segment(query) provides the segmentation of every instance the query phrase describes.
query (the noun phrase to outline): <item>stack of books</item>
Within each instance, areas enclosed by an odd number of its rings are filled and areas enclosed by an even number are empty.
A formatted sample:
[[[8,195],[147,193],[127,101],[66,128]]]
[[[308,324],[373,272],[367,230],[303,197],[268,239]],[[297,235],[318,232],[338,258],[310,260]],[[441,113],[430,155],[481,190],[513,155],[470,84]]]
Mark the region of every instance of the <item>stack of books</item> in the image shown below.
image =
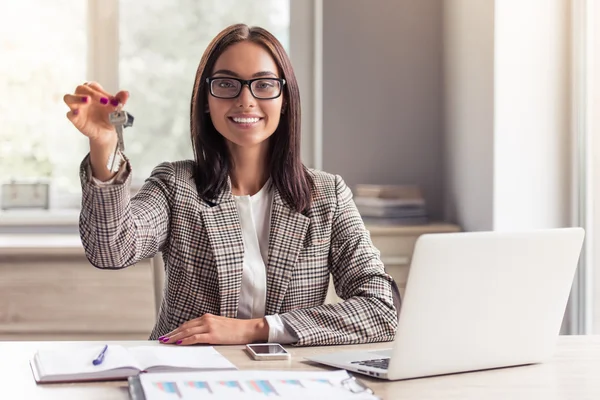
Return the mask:
[[[360,184],[355,186],[354,199],[355,203],[362,217],[365,224],[380,225],[415,225],[428,223],[425,201],[418,186],[410,185],[378,185]]]

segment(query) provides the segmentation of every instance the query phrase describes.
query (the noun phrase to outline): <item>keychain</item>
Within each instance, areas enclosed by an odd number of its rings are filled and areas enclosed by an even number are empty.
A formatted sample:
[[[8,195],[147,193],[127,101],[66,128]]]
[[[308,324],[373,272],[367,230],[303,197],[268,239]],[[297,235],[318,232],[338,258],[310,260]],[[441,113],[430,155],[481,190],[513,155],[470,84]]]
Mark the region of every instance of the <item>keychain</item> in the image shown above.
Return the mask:
[[[108,160],[107,167],[111,172],[117,172],[120,165],[118,162],[115,168],[115,162],[117,158],[117,153],[124,153],[125,147],[123,137],[123,129],[127,127],[131,127],[133,124],[134,117],[130,114],[123,110],[119,109],[109,115],[109,121],[115,128],[118,138],[116,147],[112,157]]]

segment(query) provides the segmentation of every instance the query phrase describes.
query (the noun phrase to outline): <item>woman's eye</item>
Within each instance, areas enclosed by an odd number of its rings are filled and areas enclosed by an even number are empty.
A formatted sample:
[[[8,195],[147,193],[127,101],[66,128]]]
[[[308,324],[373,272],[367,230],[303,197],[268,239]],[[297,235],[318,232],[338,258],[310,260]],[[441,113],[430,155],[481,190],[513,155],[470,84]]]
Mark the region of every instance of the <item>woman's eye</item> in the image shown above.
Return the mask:
[[[219,85],[219,87],[224,88],[229,88],[233,86],[231,83],[232,82],[220,82]]]
[[[268,82],[259,82],[257,85],[258,88],[263,89],[268,89],[273,87],[274,85],[272,83]]]

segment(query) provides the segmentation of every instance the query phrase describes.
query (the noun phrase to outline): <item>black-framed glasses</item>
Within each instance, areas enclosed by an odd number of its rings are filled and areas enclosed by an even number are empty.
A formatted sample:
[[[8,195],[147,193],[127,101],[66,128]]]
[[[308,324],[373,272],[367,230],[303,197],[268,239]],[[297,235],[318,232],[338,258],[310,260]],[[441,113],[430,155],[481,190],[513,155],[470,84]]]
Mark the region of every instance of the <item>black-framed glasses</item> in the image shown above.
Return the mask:
[[[244,85],[248,86],[252,95],[257,99],[265,100],[270,99],[275,99],[281,95],[283,86],[286,84],[285,79],[277,78],[257,78],[248,80],[244,80],[236,78],[226,77],[209,77],[206,80],[210,88],[210,92],[212,96],[223,99],[232,99],[238,97]]]

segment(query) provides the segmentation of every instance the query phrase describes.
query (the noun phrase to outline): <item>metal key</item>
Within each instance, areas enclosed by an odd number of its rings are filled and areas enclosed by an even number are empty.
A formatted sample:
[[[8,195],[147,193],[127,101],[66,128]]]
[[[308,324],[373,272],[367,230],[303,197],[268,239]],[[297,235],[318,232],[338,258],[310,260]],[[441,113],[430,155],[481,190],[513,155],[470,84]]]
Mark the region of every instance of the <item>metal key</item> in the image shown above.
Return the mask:
[[[125,148],[123,137],[123,129],[126,127],[131,127],[133,124],[134,117],[130,114],[123,110],[119,109],[109,115],[109,119],[110,123],[114,126],[117,134],[117,144],[114,152],[111,158],[108,163],[107,167],[111,172],[115,172],[115,163],[117,156],[117,152],[124,152]]]

